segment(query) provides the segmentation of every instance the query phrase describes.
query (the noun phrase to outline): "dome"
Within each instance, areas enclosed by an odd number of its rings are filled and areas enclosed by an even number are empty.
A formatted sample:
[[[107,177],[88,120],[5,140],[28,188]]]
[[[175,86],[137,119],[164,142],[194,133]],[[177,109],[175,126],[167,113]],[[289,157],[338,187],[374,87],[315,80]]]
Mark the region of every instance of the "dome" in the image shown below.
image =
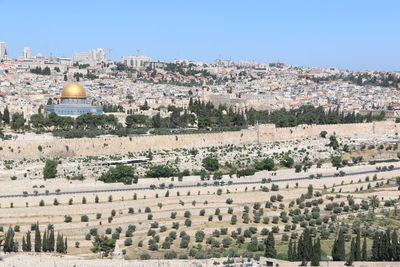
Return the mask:
[[[75,82],[71,82],[73,83],[69,83],[64,86],[61,93],[61,98],[86,98],[86,92],[84,88],[79,84]]]

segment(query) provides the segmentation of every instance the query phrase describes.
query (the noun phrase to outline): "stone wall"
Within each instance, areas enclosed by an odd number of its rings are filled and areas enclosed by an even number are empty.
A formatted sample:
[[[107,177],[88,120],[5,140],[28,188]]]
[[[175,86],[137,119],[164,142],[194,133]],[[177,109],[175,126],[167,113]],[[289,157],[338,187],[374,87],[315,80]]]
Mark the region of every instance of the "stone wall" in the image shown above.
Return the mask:
[[[146,151],[150,149],[155,150],[163,149],[190,148],[233,144],[237,145],[250,144],[260,144],[271,141],[297,139],[308,137],[317,136],[324,130],[329,134],[344,135],[387,134],[399,133],[399,125],[391,121],[357,124],[317,125],[303,125],[295,127],[281,128],[277,128],[273,125],[260,125],[247,130],[229,132],[200,134],[145,136],[118,137],[114,136],[109,136],[94,138],[60,139],[42,140],[6,140],[0,142],[0,160],[6,160],[35,159],[43,157],[63,157],[86,156],[98,156],[116,154],[125,154],[129,152],[137,152]]]

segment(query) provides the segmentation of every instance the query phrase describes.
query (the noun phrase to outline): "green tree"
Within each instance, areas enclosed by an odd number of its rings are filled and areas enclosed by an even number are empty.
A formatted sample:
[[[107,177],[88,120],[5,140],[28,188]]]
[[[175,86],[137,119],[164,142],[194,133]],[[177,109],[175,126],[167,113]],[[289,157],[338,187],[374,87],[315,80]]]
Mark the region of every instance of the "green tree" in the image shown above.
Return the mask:
[[[265,251],[264,256],[268,258],[276,258],[275,240],[272,232],[269,232],[268,236],[265,240],[264,238]]]
[[[200,230],[196,232],[195,237],[196,242],[203,242],[205,235],[206,234],[202,231]]]
[[[318,237],[317,239],[314,243],[313,249],[313,253],[311,259],[311,266],[318,266],[320,265],[321,257],[321,247],[320,240]]]
[[[361,240],[360,231],[358,231],[356,237],[355,241],[354,256],[354,260],[357,261],[361,261],[362,256],[361,249]]]
[[[43,114],[35,114],[31,116],[30,120],[31,124],[34,128],[41,129],[46,125],[46,120]]]
[[[351,240],[351,245],[350,252],[348,256],[348,258],[346,262],[347,267],[348,266],[352,266],[352,265],[354,261],[356,252],[355,244],[355,240],[353,237]]]
[[[101,236],[97,235],[92,242],[93,246],[90,250],[94,253],[99,253],[99,255],[102,259],[103,255],[104,257],[108,257],[109,253],[111,253],[113,250],[114,252],[116,240],[114,239],[110,239],[106,236]]]
[[[42,247],[41,236],[39,228],[39,225],[38,222],[35,230],[35,243],[34,248],[35,252],[41,252]]]
[[[307,194],[306,193],[307,198],[311,198],[313,195],[313,185],[311,184],[309,184]]]
[[[334,261],[345,261],[345,240],[344,233],[342,229],[339,229],[339,233],[337,238],[334,243],[332,250],[332,257]]]
[[[55,178],[57,174],[57,170],[58,162],[55,160],[48,159],[47,161],[46,159],[45,165],[43,171],[43,175],[44,179]]]
[[[63,237],[59,232],[57,236],[56,247],[56,252],[60,253],[64,253],[65,250]]]
[[[15,233],[11,226],[10,226],[8,230],[4,239],[3,251],[6,253],[15,251],[16,247],[16,242],[14,241],[14,237]]]
[[[368,260],[367,255],[367,240],[365,235],[364,237],[362,249],[362,254],[361,259],[362,261],[366,261]]]
[[[202,165],[206,170],[211,171],[215,171],[219,169],[219,162],[217,158],[213,156],[206,156],[202,161]]]
[[[293,256],[293,248],[292,239],[289,240],[288,249],[288,261],[294,261]]]
[[[29,232],[28,230],[26,237],[26,251],[30,252],[32,249],[31,234],[30,230]]]
[[[294,159],[287,155],[285,155],[282,159],[280,163],[283,166],[288,168],[292,168],[294,164]]]
[[[160,128],[161,126],[161,118],[160,113],[157,113],[157,114],[153,116],[151,120],[151,124],[153,128]]]
[[[264,159],[255,163],[255,168],[258,170],[266,170],[270,171],[275,169],[275,164],[273,159],[271,158],[267,158],[265,159]]]
[[[331,135],[329,139],[330,139],[330,143],[327,145],[330,146],[335,150],[339,147],[339,144],[336,137],[337,136]]]
[[[8,108],[9,107],[6,107],[3,112],[3,116],[2,117],[3,121],[5,124],[9,124],[10,122],[10,114]]]
[[[140,110],[149,110],[150,109],[150,105],[149,107],[147,100],[145,100],[144,104],[140,106],[139,105]]]
[[[100,176],[99,180],[104,182],[107,183],[113,183],[117,182],[127,184],[133,183],[137,183],[137,178],[134,174],[134,168],[130,166],[120,165],[114,168],[111,168]]]
[[[147,127],[149,123],[149,120],[147,116],[146,115],[136,114],[134,115],[128,115],[126,118],[126,125],[128,128],[139,127]]]
[[[162,177],[170,177],[174,176],[178,174],[178,170],[172,167],[170,167],[166,165],[154,165],[149,168],[150,169],[146,172],[146,176],[149,177],[155,178]]]
[[[48,248],[47,230],[45,230],[43,234],[42,241],[42,250],[43,252],[47,252],[49,251]]]
[[[341,167],[342,167],[342,158],[339,156],[333,156],[331,159],[332,166],[336,167],[337,169]]]
[[[48,235],[48,239],[47,243],[48,247],[48,251],[52,252],[54,251],[55,243],[54,229],[51,229],[49,234]]]
[[[375,211],[375,209],[379,207],[380,203],[379,199],[377,195],[372,195],[374,196],[370,196],[369,198],[369,202],[370,206],[374,209],[372,210]]]
[[[11,128],[15,131],[17,131],[17,132],[23,129],[26,121],[23,116],[22,114],[18,113],[14,113],[12,116]]]

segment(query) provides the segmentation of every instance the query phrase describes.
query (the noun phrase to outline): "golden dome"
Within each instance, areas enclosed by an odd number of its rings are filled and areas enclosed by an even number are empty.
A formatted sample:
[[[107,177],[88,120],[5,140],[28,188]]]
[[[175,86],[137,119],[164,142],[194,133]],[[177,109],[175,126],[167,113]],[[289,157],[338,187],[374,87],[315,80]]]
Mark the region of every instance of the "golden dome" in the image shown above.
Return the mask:
[[[86,98],[86,92],[84,88],[79,84],[75,82],[73,82],[66,84],[63,88],[61,94],[61,98]]]

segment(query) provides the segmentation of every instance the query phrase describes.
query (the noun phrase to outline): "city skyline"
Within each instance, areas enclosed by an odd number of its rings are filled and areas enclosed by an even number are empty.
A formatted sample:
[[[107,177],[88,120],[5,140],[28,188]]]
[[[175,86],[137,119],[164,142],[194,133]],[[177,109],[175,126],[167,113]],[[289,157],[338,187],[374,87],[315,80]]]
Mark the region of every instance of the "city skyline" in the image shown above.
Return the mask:
[[[395,9],[399,4],[394,1],[386,1],[387,5],[378,5],[371,1],[337,1],[333,4],[314,1],[303,3],[287,1],[277,3],[254,1],[251,5],[225,1],[194,3],[187,3],[183,1],[157,2],[152,4],[118,1],[116,5],[111,5],[105,1],[79,3],[75,1],[54,3],[49,1],[25,2],[21,9],[21,1],[0,1],[0,7],[4,10],[18,10],[18,16],[6,12],[0,19],[1,24],[11,26],[3,28],[0,41],[6,42],[9,56],[15,58],[22,55],[23,46],[31,46],[33,56],[40,52],[46,55],[71,57],[75,53],[101,47],[109,50],[111,59],[120,60],[122,56],[135,55],[138,48],[142,54],[158,60],[171,61],[176,58],[182,58],[198,61],[210,62],[217,58],[263,62],[281,61],[291,65],[325,67],[336,67],[342,69],[398,70],[400,56],[396,54],[395,45],[398,41],[396,36]]]

